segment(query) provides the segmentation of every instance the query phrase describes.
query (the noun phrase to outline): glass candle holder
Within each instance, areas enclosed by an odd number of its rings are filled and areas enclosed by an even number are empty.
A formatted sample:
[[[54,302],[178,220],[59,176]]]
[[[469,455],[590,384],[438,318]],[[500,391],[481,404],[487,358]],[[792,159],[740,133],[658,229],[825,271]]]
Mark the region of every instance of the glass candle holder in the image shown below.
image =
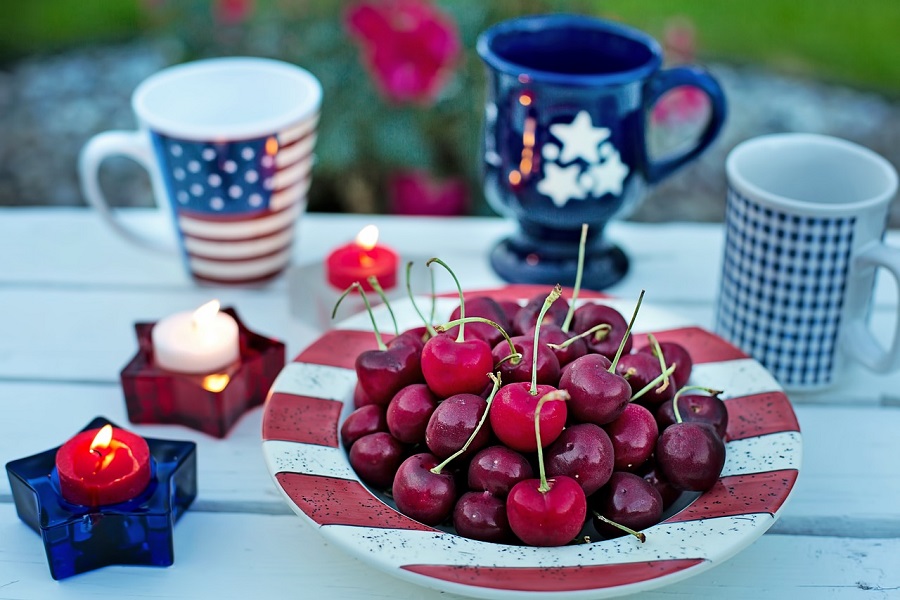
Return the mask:
[[[181,373],[160,368],[154,361],[151,332],[155,323],[139,323],[135,325],[139,349],[137,353],[121,372],[121,380],[129,418],[132,423],[180,424],[222,439],[245,412],[263,403],[273,382],[285,365],[286,352],[284,343],[252,332],[241,321],[232,307],[221,310],[232,316],[239,326],[240,360],[217,373],[203,374]]]
[[[93,507],[69,503],[61,495],[55,463],[58,447],[7,463],[6,468],[17,513],[23,522],[40,534],[46,551],[51,576],[57,580],[112,564],[168,566],[174,563],[173,538],[173,525],[196,498],[197,490],[196,465],[196,444],[192,442],[164,440],[146,438],[151,457],[151,479],[147,487],[133,499],[114,504]],[[88,431],[113,423],[98,416],[81,431]]]

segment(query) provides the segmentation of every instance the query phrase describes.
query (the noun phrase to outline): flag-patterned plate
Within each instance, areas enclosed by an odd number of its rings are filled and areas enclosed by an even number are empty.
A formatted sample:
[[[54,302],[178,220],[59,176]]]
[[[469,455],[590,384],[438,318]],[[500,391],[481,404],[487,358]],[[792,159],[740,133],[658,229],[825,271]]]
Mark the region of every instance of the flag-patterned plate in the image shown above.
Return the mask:
[[[687,348],[695,362],[690,382],[722,390],[729,415],[726,464],[718,482],[686,507],[645,531],[648,540],[643,545],[632,536],[555,548],[515,546],[474,541],[415,521],[397,512],[385,498],[373,492],[357,478],[339,441],[339,424],[352,410],[352,393],[357,380],[353,367],[358,352],[376,347],[367,315],[356,315],[321,337],[287,365],[275,382],[264,409],[263,446],[268,468],[292,509],[314,526],[331,542],[365,562],[408,581],[439,590],[483,598],[518,598],[522,596],[565,599],[614,597],[674,583],[719,564],[752,543],[774,523],[794,487],[801,460],[801,435],[790,401],[770,374],[757,362],[717,336],[646,302],[635,323],[635,347],[643,346],[650,331],[661,341],[675,341]],[[509,286],[488,292],[496,298],[524,300],[549,290],[532,286]],[[393,306],[401,330],[421,325],[409,302]],[[600,299],[628,316],[635,302],[583,292],[578,301]],[[457,303],[453,297],[438,298],[437,315],[448,316]],[[393,330],[384,307],[375,314],[381,332]]]

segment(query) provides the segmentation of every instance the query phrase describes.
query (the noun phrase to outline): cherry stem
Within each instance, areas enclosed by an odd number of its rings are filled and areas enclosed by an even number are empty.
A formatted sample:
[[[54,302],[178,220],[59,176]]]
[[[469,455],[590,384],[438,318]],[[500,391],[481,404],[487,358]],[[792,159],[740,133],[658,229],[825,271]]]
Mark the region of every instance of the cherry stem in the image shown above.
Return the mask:
[[[369,284],[378,295],[387,309],[391,317],[394,327],[395,335],[399,335],[399,330],[397,320],[386,295],[376,276],[368,276],[367,281]]]
[[[538,315],[535,326],[533,346],[532,372],[531,383],[529,393],[533,396],[537,396],[537,371],[539,335],[542,322],[551,305],[561,296],[562,291],[561,287],[558,283],[546,298]]]
[[[722,390],[717,390],[697,385],[684,387],[676,393],[673,399],[673,410],[676,423],[682,423],[683,421],[678,406],[678,401],[684,392],[691,391],[706,391],[709,395],[718,397],[717,396],[722,393]]]
[[[648,333],[648,339],[652,347],[652,353],[656,355],[659,361],[661,371],[665,371],[667,367],[660,344],[652,333]],[[664,391],[668,386],[670,380],[666,377],[664,384],[656,391],[660,392]]]
[[[579,247],[578,261],[575,282],[568,312],[561,328],[563,332],[568,332],[575,310],[575,303],[579,294],[582,281],[585,250],[588,227],[588,223],[583,223],[582,226]]]
[[[481,317],[461,317],[461,318],[453,320],[435,327],[434,330],[439,333],[445,332],[453,327],[458,325],[461,329],[464,323],[478,322],[487,324],[497,329],[508,343],[511,353],[510,357],[518,356],[518,359],[511,364],[518,365],[521,359],[521,354],[516,351],[514,344],[508,334],[501,325],[489,319]]]
[[[609,519],[595,511],[594,512],[594,516],[598,519],[607,524],[615,527],[637,538],[642,543],[646,543],[646,536],[643,532],[636,531],[628,527],[615,522]]]
[[[332,314],[332,319],[334,319],[339,306],[345,297],[354,289],[358,290],[365,305],[371,321],[377,344],[379,350],[387,350],[387,346],[384,342],[379,330],[370,304],[361,284],[358,281],[351,284],[341,295],[336,302]]]
[[[672,365],[665,370],[631,397],[631,402],[639,398],[658,385],[659,385],[660,381],[664,381],[668,384],[668,378],[675,372],[675,365]],[[660,386],[658,391],[663,391],[666,386]]]
[[[570,399],[569,393],[563,389],[559,389],[549,392],[540,398],[535,408],[535,415],[534,419],[540,481],[538,491],[542,493],[548,492],[550,488],[547,478],[544,464],[541,438],[540,431],[540,422],[539,418],[541,409],[545,402],[554,401],[566,401]]]
[[[501,385],[500,372],[496,373],[487,373],[488,377],[493,381],[493,387],[486,401],[486,408],[476,427],[463,446],[456,452],[447,458],[441,463],[429,470],[434,474],[439,475],[448,464],[466,451],[481,429],[485,422],[489,413],[495,396]]]
[[[430,266],[432,263],[436,263],[442,266],[449,272],[455,283],[458,291],[460,304],[460,319],[465,319],[465,301],[463,291],[458,279],[453,271],[443,261],[435,257],[430,259],[426,262],[426,266]],[[460,342],[464,341],[464,322],[462,322],[459,327],[459,333],[456,341]]]
[[[629,337],[641,305],[645,292],[642,288],[630,321],[628,325],[618,348],[615,356],[608,370],[611,373],[615,373],[615,369],[620,358],[624,350],[625,344]]]
[[[558,350],[564,349],[576,341],[583,338],[601,331],[605,331],[607,332],[611,330],[611,326],[606,323],[601,323],[582,333],[568,339],[560,344],[547,343],[548,347]]]
[[[412,260],[406,264],[406,288],[408,296],[415,311],[423,322],[430,337],[433,337],[436,333],[432,325],[432,321],[426,319],[417,305],[411,288],[410,278],[410,274],[413,264]],[[432,277],[432,284],[433,282],[433,272],[429,271]]]

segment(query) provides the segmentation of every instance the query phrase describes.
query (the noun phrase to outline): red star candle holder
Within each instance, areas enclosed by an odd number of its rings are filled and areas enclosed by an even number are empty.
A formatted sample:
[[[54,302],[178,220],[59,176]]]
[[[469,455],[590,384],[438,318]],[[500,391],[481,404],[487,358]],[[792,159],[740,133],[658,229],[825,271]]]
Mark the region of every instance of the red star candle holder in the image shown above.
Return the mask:
[[[116,427],[103,417],[97,417],[81,432],[60,447],[7,463],[6,467],[17,512],[22,521],[41,535],[46,552],[51,576],[57,580],[112,564],[169,566],[174,562],[173,525],[196,498],[197,490],[196,467],[196,446],[194,442],[146,439]]]
[[[259,335],[246,328],[232,308],[223,308],[222,312],[231,316],[238,324],[239,359],[213,373],[182,373],[163,368],[155,361],[152,334],[155,323],[139,323],[135,325],[139,348],[137,354],[120,373],[129,418],[132,423],[180,424],[222,439],[246,411],[263,403],[273,382],[285,365],[286,357],[285,346],[282,342]]]

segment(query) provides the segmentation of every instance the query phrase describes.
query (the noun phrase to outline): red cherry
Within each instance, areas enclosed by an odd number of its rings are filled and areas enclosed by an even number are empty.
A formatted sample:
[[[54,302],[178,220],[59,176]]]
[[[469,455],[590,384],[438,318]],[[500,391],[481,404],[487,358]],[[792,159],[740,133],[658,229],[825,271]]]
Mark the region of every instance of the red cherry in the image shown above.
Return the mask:
[[[421,355],[421,369],[428,387],[439,397],[444,398],[461,393],[480,394],[490,382],[487,375],[493,368],[491,348],[486,341],[475,339],[460,341],[446,334],[439,334],[426,342]]]
[[[507,499],[507,515],[510,527],[518,538],[528,545],[546,547],[563,545],[570,542],[577,536],[585,521],[587,506],[585,495],[580,485],[572,478],[565,476],[559,476],[547,480],[549,490],[541,491],[541,479],[530,479],[517,483],[511,490]]]
[[[409,457],[399,466],[394,477],[392,488],[392,495],[399,511],[406,515],[427,525],[436,525],[449,518],[456,500],[455,482],[452,473],[445,471],[436,474],[431,470],[438,466],[438,458],[428,453],[420,453]]]
[[[535,394],[530,393],[530,383],[517,382],[502,386],[496,396],[489,415],[491,427],[497,438],[507,446],[520,452],[531,452],[537,449],[534,423],[536,406],[542,397],[558,390],[549,385],[538,385]],[[540,432],[542,445],[549,445],[559,436],[565,425],[567,417],[566,402],[555,401],[545,406],[540,414]]]

